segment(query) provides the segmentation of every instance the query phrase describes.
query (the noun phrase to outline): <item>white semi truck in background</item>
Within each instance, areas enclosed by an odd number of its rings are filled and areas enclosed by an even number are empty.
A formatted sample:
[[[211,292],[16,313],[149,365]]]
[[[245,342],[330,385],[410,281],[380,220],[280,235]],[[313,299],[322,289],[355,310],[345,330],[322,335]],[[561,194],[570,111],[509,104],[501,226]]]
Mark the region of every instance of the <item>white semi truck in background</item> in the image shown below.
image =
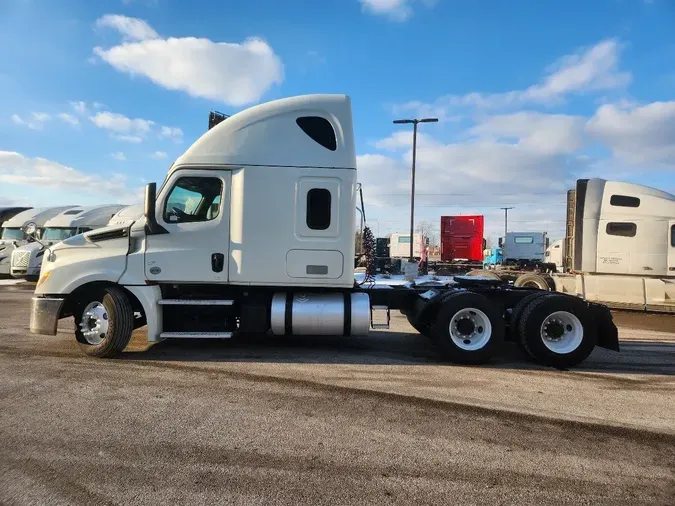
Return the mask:
[[[17,214],[0,224],[0,277],[9,277],[12,252],[16,249],[40,238],[45,222],[63,211],[75,206],[60,206],[58,207],[31,208]],[[33,237],[28,237],[24,232],[23,227],[29,222],[35,224],[36,231]]]
[[[555,272],[531,272],[520,274],[513,284],[576,295],[588,300],[600,302],[612,308],[669,313],[675,313],[675,195],[643,185],[594,178],[577,180],[576,188],[568,192],[566,237],[549,245],[546,252],[546,263],[556,266]],[[500,276],[500,271],[474,271],[475,276]]]
[[[104,358],[124,350],[134,329],[145,325],[150,343],[173,338],[224,338],[251,333],[363,336],[373,327],[388,327],[390,310],[401,310],[416,329],[433,339],[446,359],[463,363],[482,363],[494,356],[505,338],[518,340],[536,362],[557,367],[570,367],[584,360],[597,345],[618,351],[618,334],[608,308],[572,296],[509,287],[496,280],[457,277],[454,282],[379,284],[368,278],[357,284],[354,271],[357,185],[356,159],[350,98],[344,95],[306,95],[261,104],[209,125],[209,130],[172,164],[159,192],[153,182],[146,186],[144,216],[131,225],[110,226],[65,239],[47,249],[31,304],[30,331],[54,336],[60,319],[74,316],[74,334],[84,353]],[[197,197],[199,204],[191,209],[185,204]],[[27,234],[36,228],[28,223]]]
[[[29,280],[37,280],[40,270],[44,253],[48,247],[70,237],[106,226],[115,215],[126,206],[117,204],[85,207],[80,206],[64,210],[44,223],[44,228],[37,240],[15,249],[12,253],[10,263],[10,274],[16,278],[25,278]]]
[[[143,204],[133,204],[123,208],[112,217],[107,224],[107,226],[130,225],[134,222],[139,219],[143,216],[144,208]]]

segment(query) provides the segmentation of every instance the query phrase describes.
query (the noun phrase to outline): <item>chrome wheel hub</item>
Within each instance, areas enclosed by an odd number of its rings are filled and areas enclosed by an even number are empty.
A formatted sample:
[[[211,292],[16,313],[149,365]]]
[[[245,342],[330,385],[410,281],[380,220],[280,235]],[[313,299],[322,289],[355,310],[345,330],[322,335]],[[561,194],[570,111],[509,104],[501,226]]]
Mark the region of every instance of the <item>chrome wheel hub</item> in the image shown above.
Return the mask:
[[[80,326],[80,331],[87,342],[92,345],[98,345],[104,340],[108,331],[109,323],[107,311],[101,302],[93,302],[86,306],[82,314]]]

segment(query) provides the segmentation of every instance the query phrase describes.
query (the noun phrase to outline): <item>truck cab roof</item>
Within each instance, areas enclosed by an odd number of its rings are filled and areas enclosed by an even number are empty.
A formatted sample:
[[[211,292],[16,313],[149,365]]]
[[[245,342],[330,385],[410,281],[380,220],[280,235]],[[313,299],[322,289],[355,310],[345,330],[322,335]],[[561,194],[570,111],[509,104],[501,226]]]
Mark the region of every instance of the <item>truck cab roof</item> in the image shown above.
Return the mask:
[[[314,94],[280,99],[246,109],[223,120],[204,134],[171,166],[168,176],[180,167],[233,166],[255,166],[341,168],[355,169],[355,155],[352,123],[351,98],[343,94]],[[298,149],[288,149],[295,145]]]
[[[32,208],[18,214],[1,224],[2,228],[21,228],[27,223],[32,222],[36,223],[38,227],[43,227],[47,221],[66,210],[76,207],[71,205],[71,206]]]
[[[87,227],[96,228],[105,226],[115,214],[126,206],[115,203],[114,205],[104,205],[84,207],[79,206],[65,210],[47,221],[44,225],[45,228],[70,228]]]

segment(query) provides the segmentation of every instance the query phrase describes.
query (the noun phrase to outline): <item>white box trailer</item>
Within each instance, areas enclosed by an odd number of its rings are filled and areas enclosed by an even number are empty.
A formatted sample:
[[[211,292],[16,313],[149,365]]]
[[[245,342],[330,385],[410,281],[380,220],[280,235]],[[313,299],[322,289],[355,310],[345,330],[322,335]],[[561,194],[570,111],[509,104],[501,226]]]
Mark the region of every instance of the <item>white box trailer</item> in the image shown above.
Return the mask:
[[[85,207],[76,207],[67,209],[45,222],[43,231],[41,232],[39,240],[17,248],[12,252],[10,264],[10,273],[14,278],[38,279],[44,254],[47,248],[61,241],[79,234],[106,226],[113,217],[125,206],[117,204]]]
[[[390,237],[390,258],[409,258],[410,254],[410,243],[411,241],[410,234],[400,233],[393,233]],[[413,256],[417,259],[421,258],[422,254],[423,235],[415,233],[417,234],[413,234]]]
[[[67,239],[48,248],[31,303],[30,331],[53,336],[59,319],[74,316],[76,338],[85,353],[103,358],[124,350],[135,327],[147,326],[147,339],[152,342],[174,338],[225,338],[252,333],[364,336],[385,316],[387,328],[390,309],[402,311],[417,330],[434,339],[445,359],[463,363],[482,363],[494,356],[505,338],[518,340],[536,361],[556,367],[570,367],[584,360],[596,345],[618,350],[618,333],[607,308],[572,296],[509,287],[497,280],[457,277],[451,282],[393,284],[356,283],[354,271],[357,185],[356,157],[350,97],[343,95],[305,95],[257,105],[216,123],[172,164],[159,192],[154,183],[147,184],[143,217],[130,225],[107,227]],[[199,196],[197,206],[185,205]]]
[[[36,229],[35,237],[39,239],[41,235],[45,222],[63,211],[75,206],[60,206],[58,207],[53,207],[31,208],[15,215],[11,218],[3,222],[0,226],[0,277],[6,277],[10,275],[10,267],[12,251],[35,240],[30,238],[24,233],[23,228],[27,223],[35,223]]]

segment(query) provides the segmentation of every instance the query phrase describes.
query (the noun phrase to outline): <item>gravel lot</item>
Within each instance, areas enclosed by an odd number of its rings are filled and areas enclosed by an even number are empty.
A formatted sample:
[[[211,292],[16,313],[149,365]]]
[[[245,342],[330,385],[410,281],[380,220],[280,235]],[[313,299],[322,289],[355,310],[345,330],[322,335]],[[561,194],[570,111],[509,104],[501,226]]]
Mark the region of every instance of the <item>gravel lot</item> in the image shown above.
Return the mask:
[[[617,313],[623,352],[596,350],[582,368],[567,372],[541,368],[525,360],[513,346],[505,346],[503,357],[488,366],[465,367],[443,364],[427,339],[414,333],[403,318],[393,315],[392,330],[361,339],[261,338],[220,342],[168,342],[149,347],[142,329],[119,360],[95,360],[82,355],[71,333],[72,320],[61,321],[58,337],[34,336],[27,331],[29,290],[3,285],[0,289],[0,504],[346,504],[675,504],[675,333],[675,317]]]

